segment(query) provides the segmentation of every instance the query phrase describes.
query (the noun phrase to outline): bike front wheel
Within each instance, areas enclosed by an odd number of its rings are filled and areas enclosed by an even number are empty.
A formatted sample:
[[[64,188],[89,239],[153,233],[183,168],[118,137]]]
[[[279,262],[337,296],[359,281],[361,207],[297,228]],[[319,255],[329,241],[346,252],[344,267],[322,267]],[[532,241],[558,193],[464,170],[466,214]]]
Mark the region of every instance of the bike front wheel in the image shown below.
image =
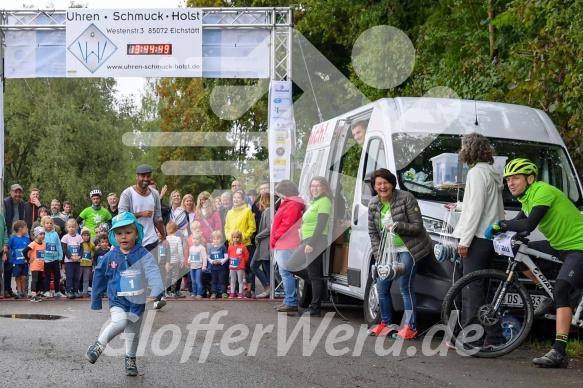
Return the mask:
[[[480,270],[469,274],[458,280],[447,293],[443,303],[441,316],[442,322],[446,327],[446,335],[451,343],[455,345],[458,350],[475,357],[492,358],[503,356],[513,351],[523,342],[530,331],[533,321],[533,305],[530,295],[522,283],[515,277],[509,282],[505,273],[495,270]]]

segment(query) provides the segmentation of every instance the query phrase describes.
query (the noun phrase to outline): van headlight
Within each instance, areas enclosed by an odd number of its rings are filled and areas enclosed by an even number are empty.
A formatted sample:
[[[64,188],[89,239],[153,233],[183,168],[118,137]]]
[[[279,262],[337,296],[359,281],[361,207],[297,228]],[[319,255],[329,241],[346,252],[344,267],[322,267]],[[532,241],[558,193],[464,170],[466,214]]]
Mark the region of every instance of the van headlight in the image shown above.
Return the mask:
[[[424,228],[430,233],[439,233],[442,231],[443,225],[443,220],[441,220],[429,217],[423,216],[423,218],[422,216]]]

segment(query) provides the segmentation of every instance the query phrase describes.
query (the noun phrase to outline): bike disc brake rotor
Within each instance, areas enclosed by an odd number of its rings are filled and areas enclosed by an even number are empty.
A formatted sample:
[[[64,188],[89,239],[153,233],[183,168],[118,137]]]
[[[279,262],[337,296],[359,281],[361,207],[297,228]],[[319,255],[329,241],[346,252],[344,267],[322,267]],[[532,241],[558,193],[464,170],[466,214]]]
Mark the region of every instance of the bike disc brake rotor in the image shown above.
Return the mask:
[[[500,319],[497,313],[493,309],[492,305],[488,304],[485,304],[478,309],[477,316],[478,320],[481,325],[488,327],[494,326],[498,323]]]

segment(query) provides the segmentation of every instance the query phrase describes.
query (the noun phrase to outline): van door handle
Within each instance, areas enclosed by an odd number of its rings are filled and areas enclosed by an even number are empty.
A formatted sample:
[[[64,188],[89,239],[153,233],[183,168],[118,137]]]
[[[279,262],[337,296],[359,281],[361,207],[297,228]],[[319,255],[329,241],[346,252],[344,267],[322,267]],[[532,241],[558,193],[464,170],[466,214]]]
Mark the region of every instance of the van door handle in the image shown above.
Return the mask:
[[[357,204],[354,209],[353,218],[353,224],[356,225],[358,224],[359,206],[358,204]]]

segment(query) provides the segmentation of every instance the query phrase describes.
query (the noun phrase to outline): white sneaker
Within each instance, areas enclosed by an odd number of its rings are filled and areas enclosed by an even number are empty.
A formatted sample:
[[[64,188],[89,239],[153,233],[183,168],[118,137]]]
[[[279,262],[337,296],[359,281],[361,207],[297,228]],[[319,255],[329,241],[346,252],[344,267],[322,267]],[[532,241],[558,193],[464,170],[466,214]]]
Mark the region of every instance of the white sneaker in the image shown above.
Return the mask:
[[[55,298],[58,299],[66,297],[60,292],[59,292],[55,294]]]
[[[46,291],[48,292],[46,292],[42,295],[46,298],[52,298],[51,294],[49,293],[51,292]]]
[[[158,301],[154,302],[153,307],[153,309],[158,310],[164,307],[166,304],[167,303],[164,297],[162,297],[160,301]]]

